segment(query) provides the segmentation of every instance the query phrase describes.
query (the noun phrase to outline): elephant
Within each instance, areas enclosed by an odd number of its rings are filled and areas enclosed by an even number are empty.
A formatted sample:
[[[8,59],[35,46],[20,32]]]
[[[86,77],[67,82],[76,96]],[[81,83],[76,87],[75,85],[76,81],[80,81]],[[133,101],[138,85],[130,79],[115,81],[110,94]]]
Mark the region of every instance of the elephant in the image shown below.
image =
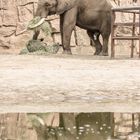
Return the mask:
[[[108,46],[109,38],[111,31],[111,9],[112,7],[108,0],[39,0],[35,16],[39,16],[43,18],[47,18],[47,16],[56,14],[61,16],[60,17],[60,28],[63,51],[64,54],[71,54],[70,43],[72,31],[74,30],[75,26],[77,26],[87,31],[87,33],[90,38],[95,45],[96,51],[95,50],[95,55],[100,55],[107,56],[108,54]],[[35,41],[38,37],[39,33],[39,29],[36,28],[33,37]],[[100,35],[102,36],[103,42],[102,44],[100,41]]]

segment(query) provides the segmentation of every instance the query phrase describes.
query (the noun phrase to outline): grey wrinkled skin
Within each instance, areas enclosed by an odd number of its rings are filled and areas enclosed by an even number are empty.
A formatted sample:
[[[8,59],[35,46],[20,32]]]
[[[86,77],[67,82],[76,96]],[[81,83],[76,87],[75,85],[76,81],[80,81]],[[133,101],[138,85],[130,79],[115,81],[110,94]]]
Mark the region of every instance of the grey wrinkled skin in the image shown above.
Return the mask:
[[[76,25],[83,29],[87,30],[87,33],[91,39],[96,48],[95,56],[96,55],[104,55],[104,56],[108,55],[108,43],[111,30],[111,5],[106,1],[108,0],[39,0],[38,5],[37,11],[35,16],[41,16],[42,18],[46,17],[50,15],[56,14],[60,15],[60,25],[62,44],[64,52],[64,53],[71,54],[70,43],[71,36],[72,32]],[[34,35],[33,34],[33,39],[37,39],[39,34],[39,29],[36,29]],[[103,44],[101,44],[99,39],[100,35],[102,36],[103,40]]]

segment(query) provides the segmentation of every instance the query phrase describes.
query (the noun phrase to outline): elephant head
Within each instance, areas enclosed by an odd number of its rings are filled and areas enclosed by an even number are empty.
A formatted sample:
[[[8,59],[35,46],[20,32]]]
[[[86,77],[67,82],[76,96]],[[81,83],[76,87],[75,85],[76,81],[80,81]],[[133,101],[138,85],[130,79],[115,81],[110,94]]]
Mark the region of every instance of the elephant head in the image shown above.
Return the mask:
[[[78,0],[57,0],[58,3],[57,4],[56,12],[59,16],[59,14],[63,14],[65,11],[69,10],[78,4],[77,3]]]
[[[45,18],[49,15],[57,13],[56,12],[57,0],[39,0],[38,3],[38,5],[35,16],[39,16],[43,18]]]
[[[62,14],[66,11],[69,10],[75,6],[78,0],[39,0],[38,3],[38,5],[35,16],[39,16],[43,18],[47,18],[48,15],[52,15],[56,14],[58,15]],[[35,41],[38,37],[39,33],[39,28],[36,28],[35,30],[35,34],[34,34],[33,38]]]
[[[45,18],[49,15],[57,14],[59,15],[70,9],[75,6],[78,0],[39,0],[38,3],[38,7],[36,12],[36,16],[42,16],[40,17]]]

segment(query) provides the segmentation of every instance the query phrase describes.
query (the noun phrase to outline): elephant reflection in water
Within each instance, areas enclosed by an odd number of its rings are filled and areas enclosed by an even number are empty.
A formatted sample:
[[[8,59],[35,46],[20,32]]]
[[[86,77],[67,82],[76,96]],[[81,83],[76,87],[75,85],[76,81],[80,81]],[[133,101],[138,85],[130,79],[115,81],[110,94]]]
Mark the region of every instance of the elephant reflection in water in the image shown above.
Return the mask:
[[[82,113],[84,114],[79,114],[77,117],[77,125],[79,137],[80,140],[106,140],[113,135],[114,131],[113,133],[114,127],[113,114],[111,113],[94,113],[86,114]]]
[[[107,140],[113,133],[114,128],[113,117],[112,113],[85,113],[87,114],[81,113],[77,115],[76,115],[72,113],[60,114],[60,123],[58,127],[53,127],[55,128],[45,126],[45,125],[37,127],[37,125],[35,128],[38,136],[38,140],[78,140],[76,139],[83,140]]]

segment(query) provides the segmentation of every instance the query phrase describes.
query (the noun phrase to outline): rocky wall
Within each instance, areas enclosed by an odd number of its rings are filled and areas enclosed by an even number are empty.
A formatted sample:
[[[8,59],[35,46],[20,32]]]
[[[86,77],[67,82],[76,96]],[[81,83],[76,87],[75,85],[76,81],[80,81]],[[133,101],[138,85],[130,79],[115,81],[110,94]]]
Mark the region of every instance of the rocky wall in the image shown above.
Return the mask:
[[[19,53],[19,52],[26,44],[32,37],[33,32],[32,31],[28,31],[24,32],[26,28],[28,21],[32,19],[36,9],[37,3],[38,0],[0,0],[0,53]],[[72,34],[71,43],[73,53],[84,54],[88,53],[89,54],[93,54],[93,49],[90,45],[90,40],[85,31],[77,27],[76,27]],[[51,16],[53,17],[49,17],[50,22],[54,30],[52,37],[47,37],[46,39],[43,33],[40,36],[40,38],[45,38],[45,41],[50,44],[54,42],[59,43],[61,44],[59,24],[59,17],[55,16]],[[114,6],[118,5],[122,6],[123,5],[128,5],[136,2],[140,2],[135,0],[107,0],[110,1]],[[129,20],[129,15],[124,18],[124,16],[120,14],[119,19],[120,20]],[[118,52],[123,52],[124,50],[122,46],[121,45],[124,45],[118,43],[119,46],[121,46],[118,50],[120,51]],[[121,30],[122,32],[126,32],[122,29]],[[126,48],[126,52],[128,51]],[[76,46],[78,47],[73,47]]]

